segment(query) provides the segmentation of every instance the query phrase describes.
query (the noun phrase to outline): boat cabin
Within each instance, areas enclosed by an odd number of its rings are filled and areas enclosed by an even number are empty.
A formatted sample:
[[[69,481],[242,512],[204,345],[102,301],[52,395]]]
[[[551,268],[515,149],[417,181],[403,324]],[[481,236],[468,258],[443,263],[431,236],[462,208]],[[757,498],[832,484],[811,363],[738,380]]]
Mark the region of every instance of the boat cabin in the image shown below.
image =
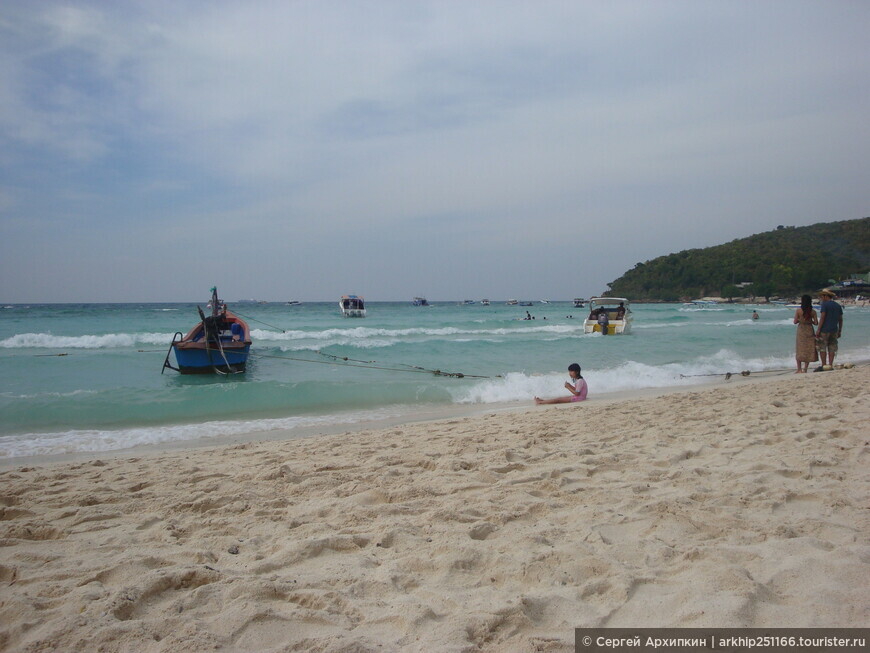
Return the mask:
[[[344,317],[366,317],[366,311],[364,299],[363,297],[355,295],[343,295],[339,301],[339,305],[341,312]]]

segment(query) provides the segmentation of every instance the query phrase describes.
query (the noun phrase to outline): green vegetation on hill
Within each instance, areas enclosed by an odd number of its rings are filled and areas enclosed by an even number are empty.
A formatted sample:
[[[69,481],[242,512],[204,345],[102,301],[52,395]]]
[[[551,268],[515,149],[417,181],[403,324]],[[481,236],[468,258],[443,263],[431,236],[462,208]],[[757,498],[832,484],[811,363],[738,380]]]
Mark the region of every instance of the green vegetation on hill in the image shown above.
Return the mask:
[[[852,274],[866,272],[870,266],[870,216],[860,219],[828,223],[820,223],[805,227],[784,227],[708,248],[685,250],[640,263],[610,284],[609,295],[627,297],[633,300],[651,300],[676,301],[688,297],[694,298],[709,295],[728,297],[753,296],[793,296],[818,289]],[[738,284],[751,282],[751,286],[740,288]]]

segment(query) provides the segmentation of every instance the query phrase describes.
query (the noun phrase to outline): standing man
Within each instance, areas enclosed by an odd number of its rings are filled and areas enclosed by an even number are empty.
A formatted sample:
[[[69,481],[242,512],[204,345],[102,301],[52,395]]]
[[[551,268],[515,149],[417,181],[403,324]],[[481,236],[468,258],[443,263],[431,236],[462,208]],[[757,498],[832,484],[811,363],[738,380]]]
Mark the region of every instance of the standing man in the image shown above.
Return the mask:
[[[600,327],[602,335],[606,336],[608,333],[609,318],[607,310],[605,307],[602,307],[599,313],[597,318],[597,322]]]
[[[821,365],[814,371],[822,371],[824,366],[829,365],[833,366],[835,356],[838,350],[838,339],[842,336],[843,320],[843,308],[833,299],[837,296],[830,290],[824,289],[819,294],[821,303],[819,308],[820,312],[818,330],[816,334],[817,344]]]

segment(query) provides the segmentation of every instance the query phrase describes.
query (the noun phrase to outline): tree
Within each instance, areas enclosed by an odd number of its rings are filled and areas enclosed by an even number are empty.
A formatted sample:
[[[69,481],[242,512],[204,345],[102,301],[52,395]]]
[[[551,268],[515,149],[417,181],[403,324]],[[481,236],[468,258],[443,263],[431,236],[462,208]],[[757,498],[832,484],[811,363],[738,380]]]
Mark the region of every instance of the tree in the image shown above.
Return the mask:
[[[755,286],[752,293],[769,298],[772,294],[795,295],[824,286],[828,278],[838,278],[870,268],[870,217],[854,220],[817,224],[806,227],[781,226],[774,230],[708,248],[684,250],[640,263],[610,284],[610,294],[639,300],[648,299],[665,300],[672,297],[695,296],[720,289],[723,295],[740,296],[740,292],[724,288],[739,282],[752,282]]]
[[[742,296],[741,290],[735,285],[730,284],[723,287],[721,291],[723,297],[732,300],[736,296]]]
[[[790,266],[779,264],[774,265],[772,270],[771,281],[776,291],[783,293],[788,293],[793,286],[794,272]]]

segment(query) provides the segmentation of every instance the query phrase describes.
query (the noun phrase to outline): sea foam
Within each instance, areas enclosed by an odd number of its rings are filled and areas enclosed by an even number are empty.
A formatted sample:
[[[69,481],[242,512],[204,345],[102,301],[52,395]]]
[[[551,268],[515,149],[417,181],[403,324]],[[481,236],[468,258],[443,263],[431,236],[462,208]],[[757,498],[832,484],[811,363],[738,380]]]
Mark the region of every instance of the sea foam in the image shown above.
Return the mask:
[[[88,430],[82,429],[51,433],[32,433],[0,437],[0,458],[66,454],[82,452],[112,451],[146,445],[151,445],[274,431],[317,427],[321,428],[340,425],[388,419],[398,416],[401,410],[386,408],[340,413],[322,416],[301,416],[280,418],[231,421],[212,421],[193,424],[183,424],[110,430]]]
[[[735,374],[747,370],[754,372],[791,369],[794,364],[793,358],[781,357],[745,358],[728,349],[723,349],[712,355],[688,362],[659,365],[652,365],[634,361],[626,361],[611,369],[584,369],[583,374],[589,386],[589,396],[593,398],[596,393],[607,393],[631,390],[700,384],[729,373]],[[546,374],[530,375],[523,373],[510,373],[499,379],[490,379],[479,382],[470,388],[453,390],[454,400],[460,403],[494,403],[530,400],[533,396],[552,397],[564,394],[563,384],[568,378],[567,372],[551,372]]]
[[[24,333],[15,335],[0,341],[0,347],[10,349],[26,349],[30,348],[45,349],[104,349],[133,347],[140,344],[161,345],[167,346],[172,339],[173,334],[157,333],[120,333],[99,335],[59,336],[48,333]]]

